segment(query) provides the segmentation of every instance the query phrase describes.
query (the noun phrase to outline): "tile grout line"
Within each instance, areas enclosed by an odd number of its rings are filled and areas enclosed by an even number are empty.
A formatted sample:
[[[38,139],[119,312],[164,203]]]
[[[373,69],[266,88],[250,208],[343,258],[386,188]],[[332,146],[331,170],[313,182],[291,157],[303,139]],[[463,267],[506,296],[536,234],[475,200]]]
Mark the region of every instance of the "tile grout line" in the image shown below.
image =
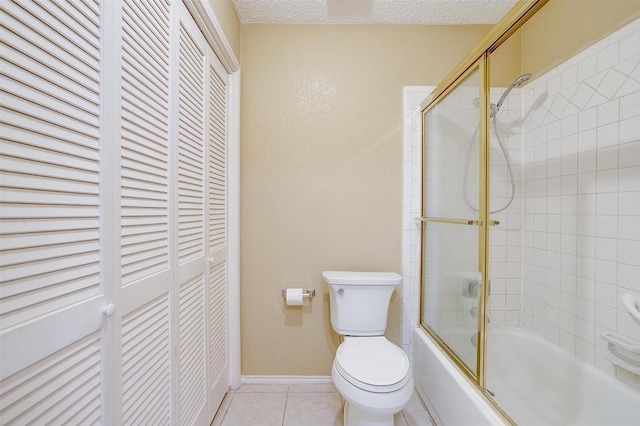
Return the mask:
[[[224,408],[222,415],[219,420],[219,426],[222,426],[231,406],[232,403],[236,393],[236,391],[229,390],[223,399],[222,405],[223,404],[227,406],[218,408]],[[218,412],[214,416],[214,421],[217,416]],[[229,396],[229,398],[228,402],[225,401]],[[212,426],[214,426],[214,423],[212,419]]]
[[[287,385],[287,389],[285,399],[285,403],[283,413],[282,422],[281,426],[284,426],[285,424],[286,414],[288,402],[289,395],[290,385]]]

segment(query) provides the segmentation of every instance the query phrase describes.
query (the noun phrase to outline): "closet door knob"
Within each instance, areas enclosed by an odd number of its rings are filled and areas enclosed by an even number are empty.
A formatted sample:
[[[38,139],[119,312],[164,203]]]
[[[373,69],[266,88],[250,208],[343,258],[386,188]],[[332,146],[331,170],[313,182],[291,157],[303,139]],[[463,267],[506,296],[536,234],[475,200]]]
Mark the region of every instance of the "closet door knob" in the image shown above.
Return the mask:
[[[110,317],[114,314],[116,309],[114,303],[109,303],[109,304],[103,307],[102,310],[102,311],[106,317]]]

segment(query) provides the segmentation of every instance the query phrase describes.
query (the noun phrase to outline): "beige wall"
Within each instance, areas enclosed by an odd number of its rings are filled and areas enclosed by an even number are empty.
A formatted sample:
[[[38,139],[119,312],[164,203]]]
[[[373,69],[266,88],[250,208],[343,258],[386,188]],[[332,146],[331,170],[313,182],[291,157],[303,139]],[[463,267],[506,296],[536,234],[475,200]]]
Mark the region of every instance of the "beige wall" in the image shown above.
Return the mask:
[[[338,341],[330,326],[328,291],[320,276],[323,270],[400,271],[402,174],[402,131],[401,90],[404,85],[436,85],[489,30],[488,26],[447,27],[340,25],[271,25],[243,24],[241,41],[242,62],[241,163],[241,293],[242,373],[248,375],[328,375]],[[280,290],[286,287],[316,288],[317,296],[302,308],[284,306]],[[392,301],[388,337],[398,343],[400,330],[400,302],[397,293]]]
[[[235,8],[231,0],[209,0],[209,2],[215,15],[219,22],[235,54],[236,58],[240,59],[240,49],[241,25],[236,13]]]
[[[534,74],[534,77],[564,61],[629,22],[640,17],[640,0],[551,0],[521,28],[522,36],[522,71]]]
[[[517,31],[496,50],[491,54],[490,61],[490,87],[507,87],[519,76],[525,71],[521,71],[521,31]]]

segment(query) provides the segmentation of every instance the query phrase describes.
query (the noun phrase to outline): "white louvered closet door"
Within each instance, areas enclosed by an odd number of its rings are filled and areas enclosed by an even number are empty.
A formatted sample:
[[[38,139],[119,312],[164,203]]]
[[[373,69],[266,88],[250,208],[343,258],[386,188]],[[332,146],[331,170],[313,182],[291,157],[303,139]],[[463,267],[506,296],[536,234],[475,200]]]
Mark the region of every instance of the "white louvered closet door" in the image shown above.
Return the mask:
[[[177,202],[176,211],[177,286],[179,419],[180,424],[208,424],[229,387],[228,364],[227,317],[226,166],[226,109],[227,89],[225,72],[186,9],[180,4],[175,18],[178,53],[176,92],[177,117],[176,132],[176,148],[177,168],[175,177]]]
[[[176,238],[177,248],[178,348],[179,417],[182,424],[202,423],[197,421],[206,406],[205,297],[206,262],[205,253],[205,171],[204,166],[205,144],[205,84],[204,73],[205,61],[204,38],[186,14],[182,13],[177,21],[179,27],[176,35],[179,40],[177,85],[178,91],[177,101],[178,117],[176,146],[177,170],[177,203]]]
[[[227,284],[227,138],[228,76],[181,0],[0,0],[0,424],[143,424],[208,425],[229,386]]]
[[[228,215],[227,172],[228,157],[227,153],[228,91],[228,75],[210,48],[207,53],[209,59],[207,72],[208,84],[208,152],[207,160],[208,172],[208,283],[207,297],[208,309],[208,344],[207,351],[210,400],[216,408],[224,396],[229,386],[229,381],[228,302]]]
[[[104,235],[114,231],[109,217],[101,216],[109,189],[110,172],[104,168],[104,159],[111,155],[102,138],[103,56],[103,5],[94,0],[43,2],[3,0],[0,4],[2,43],[0,47],[0,237],[0,424],[97,424],[104,420],[105,381],[110,355],[103,350],[113,344],[103,328],[109,320],[101,311],[110,293],[110,248],[105,246]]]
[[[120,189],[121,251],[120,263],[121,283],[118,304],[121,313],[120,346],[121,391],[116,392],[116,407],[122,407],[118,424],[128,425],[151,424],[155,425],[170,424],[172,420],[172,401],[177,396],[172,390],[172,334],[174,321],[171,316],[174,293],[175,255],[170,246],[172,212],[170,171],[171,167],[170,144],[170,35],[171,7],[168,0],[123,0],[122,7],[121,149],[120,155],[121,171]]]

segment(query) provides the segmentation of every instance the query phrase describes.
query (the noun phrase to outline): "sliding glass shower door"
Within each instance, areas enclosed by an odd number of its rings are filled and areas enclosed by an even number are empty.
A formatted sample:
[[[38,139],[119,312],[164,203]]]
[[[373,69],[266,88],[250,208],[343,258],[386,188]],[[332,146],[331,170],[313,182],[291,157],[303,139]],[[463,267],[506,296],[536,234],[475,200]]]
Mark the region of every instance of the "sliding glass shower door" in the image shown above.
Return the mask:
[[[421,314],[422,325],[451,352],[460,364],[471,375],[477,377],[479,368],[478,335],[481,329],[479,310],[481,283],[479,248],[480,194],[480,137],[482,130],[480,119],[480,70],[477,65],[455,88],[424,112],[423,183],[422,229],[423,237],[422,284],[423,288]]]

